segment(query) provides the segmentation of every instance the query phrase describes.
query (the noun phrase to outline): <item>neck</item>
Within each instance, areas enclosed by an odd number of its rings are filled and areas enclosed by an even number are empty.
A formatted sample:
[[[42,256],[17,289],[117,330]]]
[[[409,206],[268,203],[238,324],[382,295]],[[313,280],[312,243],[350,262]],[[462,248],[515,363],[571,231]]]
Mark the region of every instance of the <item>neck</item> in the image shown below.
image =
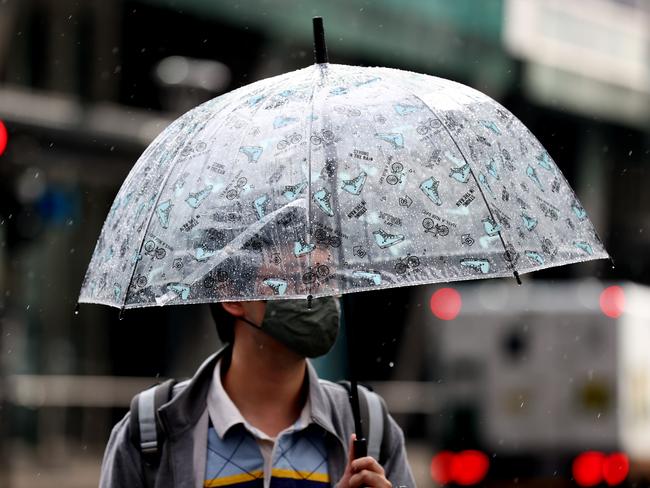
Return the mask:
[[[306,360],[294,353],[266,334],[247,325],[236,327],[236,337],[234,342],[230,364],[222,379],[224,388],[243,416],[249,423],[272,437],[276,437],[278,433],[293,424],[298,418],[306,400]]]

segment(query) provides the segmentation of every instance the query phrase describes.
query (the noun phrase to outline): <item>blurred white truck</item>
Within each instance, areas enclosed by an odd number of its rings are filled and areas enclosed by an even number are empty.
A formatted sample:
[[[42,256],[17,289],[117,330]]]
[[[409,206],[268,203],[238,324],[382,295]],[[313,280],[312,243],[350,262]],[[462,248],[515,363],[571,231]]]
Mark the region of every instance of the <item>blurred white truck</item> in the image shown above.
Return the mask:
[[[624,452],[631,461],[629,480],[647,479],[650,460],[650,288],[628,283],[602,283],[596,280],[543,282],[528,279],[519,287],[510,279],[415,288],[405,336],[395,366],[395,381],[376,385],[395,414],[424,414],[427,418],[427,438],[433,455],[441,450],[480,449],[492,460],[487,479],[543,478],[565,483],[572,478],[571,465],[576,456],[585,451]],[[455,320],[437,319],[430,307],[431,294],[442,287],[452,287],[460,293],[462,305]],[[424,381],[407,381],[418,377]]]

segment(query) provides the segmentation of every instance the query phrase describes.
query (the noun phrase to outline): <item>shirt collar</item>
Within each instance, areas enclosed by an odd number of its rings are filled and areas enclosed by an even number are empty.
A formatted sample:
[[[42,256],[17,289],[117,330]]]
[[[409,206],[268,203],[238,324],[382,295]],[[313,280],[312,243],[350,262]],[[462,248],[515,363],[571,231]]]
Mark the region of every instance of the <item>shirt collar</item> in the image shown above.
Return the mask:
[[[309,402],[311,406],[311,420],[329,433],[338,438],[337,432],[334,427],[332,420],[332,407],[329,401],[314,367],[308,359],[307,362],[307,370],[309,382]]]
[[[219,359],[214,368],[212,380],[207,398],[207,407],[210,419],[213,427],[218,436],[222,439],[230,429],[238,425],[242,425],[256,437],[260,439],[273,441],[275,440],[247,422],[227,393],[224,388],[221,379],[221,359]],[[314,371],[310,371],[311,365],[308,365],[309,391],[308,397],[306,402],[297,421],[282,433],[289,431],[299,431],[309,426],[312,421],[315,421],[312,410],[312,385],[318,385],[318,379]]]

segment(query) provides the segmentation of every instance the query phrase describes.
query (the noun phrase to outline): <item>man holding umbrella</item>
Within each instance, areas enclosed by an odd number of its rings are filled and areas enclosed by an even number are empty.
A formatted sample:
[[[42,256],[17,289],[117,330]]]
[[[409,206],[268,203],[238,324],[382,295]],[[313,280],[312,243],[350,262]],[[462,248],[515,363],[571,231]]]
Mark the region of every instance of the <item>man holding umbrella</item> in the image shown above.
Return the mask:
[[[208,360],[174,398],[159,410],[160,422],[164,428],[165,442],[158,459],[151,459],[134,444],[131,430],[136,424],[127,416],[115,427],[107,448],[102,468],[101,487],[141,486],[145,483],[159,487],[176,486],[209,487],[224,486],[323,487],[335,484],[341,488],[415,486],[405,453],[403,434],[393,419],[386,414],[380,458],[384,464],[368,456],[356,459],[352,442],[354,426],[347,390],[339,385],[319,380],[313,368],[305,358],[323,355],[333,346],[339,326],[340,306],[337,297],[314,299],[311,309],[306,309],[306,302],[285,300],[228,302],[210,305],[221,339],[231,344]]]
[[[386,68],[362,68],[328,63],[321,19],[315,19],[316,65],[257,82],[207,102],[177,119],[147,148],[123,184],[108,215],[85,278],[79,302],[110,305],[121,309],[178,304],[209,303],[231,318],[233,345],[210,359],[173,399],[155,411],[156,399],[147,395],[131,413],[146,419],[140,444],[144,461],[128,437],[135,432],[127,417],[114,430],[104,463],[102,486],[138,486],[156,470],[156,486],[215,486],[238,484],[338,484],[345,486],[413,485],[399,428],[388,416],[383,434],[385,459],[353,459],[346,442],[361,425],[354,380],[351,389],[353,415],[344,388],[319,382],[305,357],[327,352],[338,324],[336,296],[344,293],[463,280],[515,276],[545,268],[609,257],[582,205],[547,152],[524,125],[494,100],[468,87],[439,78]],[[147,460],[156,445],[156,433],[166,437],[159,463]]]

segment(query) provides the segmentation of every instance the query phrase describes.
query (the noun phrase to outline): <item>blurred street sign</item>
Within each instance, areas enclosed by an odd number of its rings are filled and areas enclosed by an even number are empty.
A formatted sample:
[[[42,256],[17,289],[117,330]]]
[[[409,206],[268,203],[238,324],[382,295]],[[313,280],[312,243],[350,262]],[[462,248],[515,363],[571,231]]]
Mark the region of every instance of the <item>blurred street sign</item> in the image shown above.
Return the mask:
[[[548,105],[561,106],[589,115],[594,115],[645,127],[650,119],[650,64],[648,54],[650,42],[650,7],[646,1],[588,0],[573,3],[562,0],[505,0],[503,39],[507,50],[516,57],[527,61],[524,74],[525,87],[531,96]]]

